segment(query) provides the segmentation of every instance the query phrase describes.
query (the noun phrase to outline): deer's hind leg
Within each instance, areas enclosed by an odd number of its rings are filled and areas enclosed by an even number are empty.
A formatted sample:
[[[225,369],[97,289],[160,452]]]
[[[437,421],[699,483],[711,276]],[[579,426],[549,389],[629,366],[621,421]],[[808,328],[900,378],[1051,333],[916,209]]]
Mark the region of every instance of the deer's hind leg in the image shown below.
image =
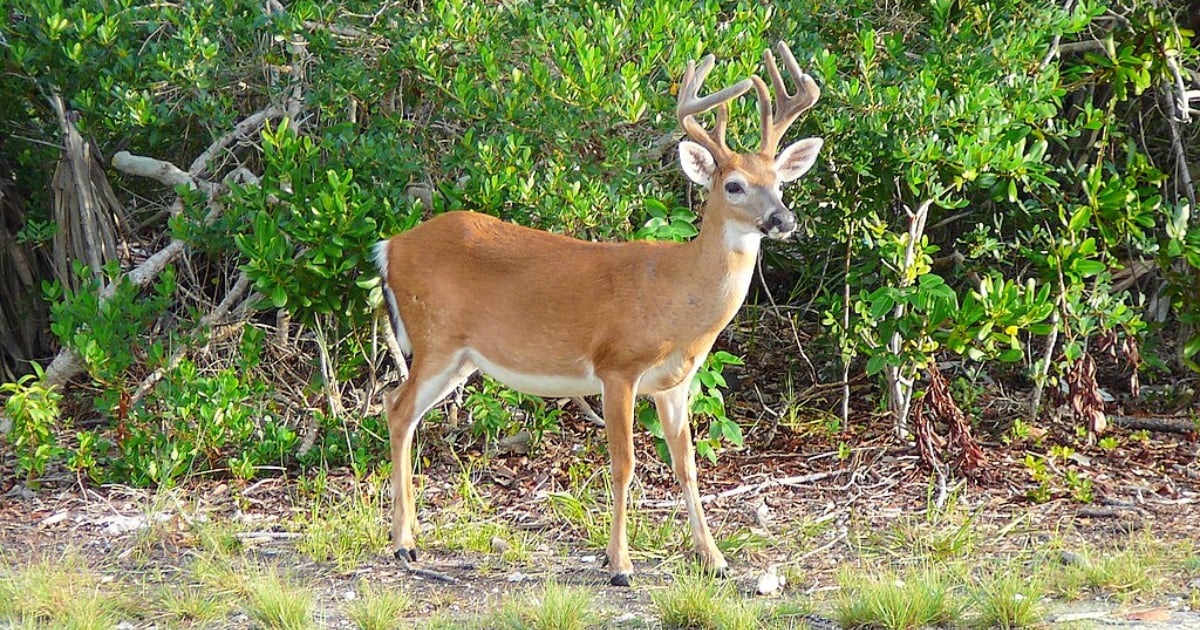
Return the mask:
[[[385,396],[392,464],[392,482],[394,501],[392,536],[396,557],[406,561],[415,561],[417,557],[413,533],[416,519],[413,480],[412,447],[417,426],[426,412],[462,383],[475,371],[475,367],[466,362],[460,354],[449,361],[414,360],[408,379]]]

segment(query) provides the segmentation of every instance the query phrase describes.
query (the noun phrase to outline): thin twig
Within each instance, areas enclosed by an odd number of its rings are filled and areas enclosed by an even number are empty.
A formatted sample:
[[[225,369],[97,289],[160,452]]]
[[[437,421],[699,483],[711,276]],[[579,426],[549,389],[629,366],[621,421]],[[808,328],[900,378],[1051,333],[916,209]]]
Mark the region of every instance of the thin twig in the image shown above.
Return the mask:
[[[600,417],[583,397],[571,397],[572,402],[579,408],[581,413],[590,421],[594,424],[602,428],[606,427],[604,419]]]
[[[246,273],[242,272],[223,300],[209,313],[201,318],[198,328],[202,329],[216,324],[224,319],[233,306],[249,289],[250,281]],[[167,365],[159,367],[144,379],[130,398],[130,405],[137,403],[165,377],[166,373],[176,368],[189,351],[189,347],[183,344],[172,356]]]
[[[762,265],[762,259],[760,256],[756,262],[756,267],[761,286],[771,305],[773,314],[787,322],[798,352],[803,359],[808,369],[812,381],[816,382],[818,378],[815,367],[805,352],[802,344],[799,338],[798,331],[794,321],[791,317],[785,317],[779,314],[779,308],[767,283],[763,274]]]
[[[1048,336],[1041,364],[1034,373],[1034,389],[1030,399],[1029,407],[1027,413],[1027,420],[1031,423],[1036,422],[1039,412],[1049,370],[1053,357],[1059,332],[1060,319],[1057,305],[1051,314],[1052,327]]]
[[[838,469],[828,471],[768,480],[760,483],[741,486],[715,494],[704,495],[700,499],[702,503],[708,503],[718,499],[722,499],[760,491],[779,486],[793,486],[806,484],[844,474],[845,470]],[[651,508],[670,508],[684,505],[681,498],[680,500],[643,503],[639,505]]]

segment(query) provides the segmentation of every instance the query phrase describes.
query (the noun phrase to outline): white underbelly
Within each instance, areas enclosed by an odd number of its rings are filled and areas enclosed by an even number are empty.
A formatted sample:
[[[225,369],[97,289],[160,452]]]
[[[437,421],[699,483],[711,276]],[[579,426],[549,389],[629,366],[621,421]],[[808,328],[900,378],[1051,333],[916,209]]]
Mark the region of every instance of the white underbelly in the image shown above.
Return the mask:
[[[468,357],[483,373],[513,389],[528,394],[546,397],[568,397],[592,395],[601,393],[602,388],[601,381],[595,375],[590,365],[586,366],[581,375],[562,375],[526,373],[512,370],[489,360],[476,351],[468,350]]]

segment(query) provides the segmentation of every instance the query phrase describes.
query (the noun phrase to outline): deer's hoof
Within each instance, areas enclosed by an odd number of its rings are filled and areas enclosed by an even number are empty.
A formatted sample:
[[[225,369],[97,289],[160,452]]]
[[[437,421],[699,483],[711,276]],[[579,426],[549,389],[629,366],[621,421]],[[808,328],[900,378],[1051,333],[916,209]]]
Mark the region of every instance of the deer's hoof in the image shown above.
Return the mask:
[[[406,563],[411,562],[417,562],[417,552],[415,548],[410,550],[401,547],[396,549],[394,553],[394,557],[399,560]]]
[[[613,586],[630,587],[630,574],[626,573],[618,573],[612,575],[610,579],[610,584]]]

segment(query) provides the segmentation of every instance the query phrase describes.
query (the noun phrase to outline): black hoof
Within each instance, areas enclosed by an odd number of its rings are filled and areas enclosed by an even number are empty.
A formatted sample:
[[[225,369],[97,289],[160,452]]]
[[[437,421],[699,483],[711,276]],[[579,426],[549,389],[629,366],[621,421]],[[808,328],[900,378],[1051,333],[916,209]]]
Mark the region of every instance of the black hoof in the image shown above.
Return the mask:
[[[611,575],[610,584],[613,586],[630,587],[630,574],[622,573]]]
[[[397,548],[394,553],[395,558],[404,562],[417,562],[417,553],[415,549],[410,550],[402,548]]]
[[[729,578],[730,574],[728,567],[721,567],[710,571],[715,578],[724,579]]]

